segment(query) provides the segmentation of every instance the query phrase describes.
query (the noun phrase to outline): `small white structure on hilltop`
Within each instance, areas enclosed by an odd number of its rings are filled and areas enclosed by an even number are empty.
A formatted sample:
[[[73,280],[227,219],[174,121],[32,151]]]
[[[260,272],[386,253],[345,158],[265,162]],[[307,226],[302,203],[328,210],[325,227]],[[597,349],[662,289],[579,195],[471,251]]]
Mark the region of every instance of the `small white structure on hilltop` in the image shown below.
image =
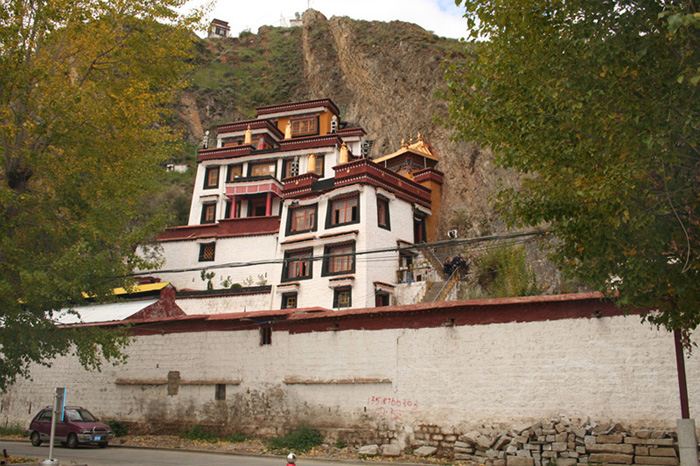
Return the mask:
[[[178,290],[178,302],[188,314],[215,314],[240,308],[249,311],[316,307],[337,309],[409,304],[422,300],[427,282],[441,277],[441,262],[424,254],[423,243],[436,240],[436,214],[439,207],[443,174],[435,169],[438,160],[420,134],[416,143],[403,143],[400,150],[373,160],[368,157],[370,149],[364,129],[340,122],[340,110],[330,98],[259,107],[255,119],[218,125],[216,139],[200,150],[188,225],[168,229],[157,238],[165,261],[161,270],[151,273],[161,280],[171,282]]]
[[[210,25],[208,33],[208,38],[225,38],[229,36],[230,30],[229,23],[225,21],[217,19],[213,19]]]

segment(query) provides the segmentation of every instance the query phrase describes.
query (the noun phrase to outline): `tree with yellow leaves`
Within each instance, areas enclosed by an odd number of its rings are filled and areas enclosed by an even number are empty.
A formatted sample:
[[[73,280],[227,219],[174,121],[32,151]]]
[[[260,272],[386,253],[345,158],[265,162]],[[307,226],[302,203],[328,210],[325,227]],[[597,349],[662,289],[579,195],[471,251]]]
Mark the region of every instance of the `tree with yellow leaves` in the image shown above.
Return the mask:
[[[52,318],[55,312],[83,303],[86,295],[95,300],[109,299],[113,287],[130,285],[124,277],[136,266],[153,265],[135,255],[136,247],[153,236],[163,224],[160,217],[143,215],[142,201],[149,192],[160,164],[179,139],[168,126],[169,105],[182,87],[200,15],[181,16],[178,12],[186,0],[0,0],[0,216],[0,389],[4,389],[19,375],[26,375],[31,363],[49,364],[54,356],[74,352],[86,367],[98,368],[103,361],[120,361],[127,339],[124,333],[57,328]]]

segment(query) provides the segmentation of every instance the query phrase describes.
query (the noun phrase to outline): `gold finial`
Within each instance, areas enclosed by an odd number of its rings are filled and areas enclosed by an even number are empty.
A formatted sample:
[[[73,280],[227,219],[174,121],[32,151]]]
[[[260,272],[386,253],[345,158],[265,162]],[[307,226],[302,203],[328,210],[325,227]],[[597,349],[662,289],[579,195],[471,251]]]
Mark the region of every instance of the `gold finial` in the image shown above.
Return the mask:
[[[312,151],[309,156],[308,161],[307,173],[315,173],[316,169],[316,157]]]
[[[244,144],[252,144],[252,134],[250,126],[250,123],[247,127],[244,138]]]
[[[407,146],[405,139],[402,139],[401,143],[401,147],[404,148],[408,147]]]
[[[347,145],[344,141],[341,146],[339,159],[339,163],[342,164],[347,163],[349,160],[349,153]]]
[[[418,142],[423,142],[422,134],[420,133],[418,133],[417,136]]]
[[[292,127],[290,119],[287,123],[285,130],[285,139],[291,139],[292,137]]]
[[[413,136],[410,136],[409,139],[409,145],[413,144]]]

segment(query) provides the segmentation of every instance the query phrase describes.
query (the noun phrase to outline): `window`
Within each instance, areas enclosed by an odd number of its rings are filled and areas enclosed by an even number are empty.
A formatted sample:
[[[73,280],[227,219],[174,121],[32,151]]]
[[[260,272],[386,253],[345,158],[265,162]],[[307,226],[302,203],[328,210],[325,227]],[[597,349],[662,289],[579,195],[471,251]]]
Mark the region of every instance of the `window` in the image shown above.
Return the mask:
[[[283,161],[283,174],[282,178],[286,178],[299,175],[299,164],[298,160],[294,159],[288,159]]]
[[[264,176],[275,175],[276,167],[276,162],[272,161],[272,162],[259,163],[250,165],[249,170],[249,176],[253,177],[260,176]]]
[[[327,246],[324,251],[324,265],[322,273],[324,275],[333,275],[345,273],[354,273],[354,264],[355,242],[338,245]]]
[[[266,215],[267,199],[263,197],[263,198],[258,197],[249,199],[248,204],[248,217],[260,217]]]
[[[214,223],[216,219],[216,203],[207,203],[203,205],[202,209],[201,222],[199,222],[203,224],[210,223]]]
[[[242,165],[238,164],[234,165],[230,165],[228,168],[227,175],[227,182],[232,182],[234,181],[236,177],[241,177],[242,175]]]
[[[422,215],[414,215],[414,243],[418,244],[426,242],[426,226],[425,217]]]
[[[389,306],[390,304],[390,297],[388,293],[384,292],[376,292],[375,295],[375,306],[378,307]]]
[[[289,209],[287,234],[294,234],[311,231],[316,231],[316,227],[317,205],[298,207]]]
[[[316,155],[315,158],[315,168],[313,172],[321,177],[323,177],[324,173],[324,167],[325,157],[322,155]]]
[[[282,296],[282,300],[281,309],[293,309],[297,307],[297,293],[283,293]]]
[[[359,222],[359,198],[357,196],[338,199],[332,200],[331,199],[328,211],[327,226],[328,227],[350,224]]]
[[[333,308],[337,308],[350,307],[351,305],[351,287],[341,287],[335,289],[334,292],[333,304]]]
[[[307,279],[312,277],[312,250],[310,249],[303,250],[285,253],[285,257],[282,281],[286,281],[302,279]]]
[[[318,134],[318,116],[307,116],[293,119],[291,121],[292,136],[301,136]]]
[[[260,330],[260,344],[261,346],[266,345],[271,345],[272,341],[272,328],[268,326],[266,327],[261,327]]]
[[[204,188],[207,189],[215,188],[218,186],[219,170],[219,166],[211,167],[206,168],[205,175]]]
[[[382,197],[377,197],[377,206],[378,222],[378,226],[385,229],[390,230],[389,201]]]
[[[215,400],[218,401],[225,401],[226,399],[226,385],[224,384],[216,384],[215,387]]]
[[[200,262],[207,261],[215,261],[215,243],[210,243],[200,244],[199,260]]]

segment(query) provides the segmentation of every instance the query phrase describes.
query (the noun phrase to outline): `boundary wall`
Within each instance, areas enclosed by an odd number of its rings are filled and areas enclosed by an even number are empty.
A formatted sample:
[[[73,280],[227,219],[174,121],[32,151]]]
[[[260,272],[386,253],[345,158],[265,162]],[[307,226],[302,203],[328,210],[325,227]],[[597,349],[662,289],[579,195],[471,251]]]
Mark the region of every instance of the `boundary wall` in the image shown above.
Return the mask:
[[[495,441],[500,431],[531,440],[538,428],[543,436],[560,424],[589,430],[580,434],[581,442],[599,426],[613,426],[595,433],[613,435],[617,425],[630,429],[675,430],[675,422],[680,413],[673,335],[641,322],[639,314],[626,316],[597,294],[568,295],[451,302],[350,310],[334,312],[319,308],[156,319],[131,322],[135,340],[128,349],[127,364],[105,367],[98,374],[85,372],[74,357],[59,357],[50,368],[33,366],[31,380],[18,380],[0,399],[0,423],[26,425],[39,409],[51,403],[54,386],[67,387],[67,403],[87,407],[101,418],[127,422],[140,431],[171,432],[193,423],[215,428],[223,433],[239,431],[265,436],[280,435],[303,423],[321,430],[329,442],[341,440],[351,445],[395,444],[404,449],[433,443],[449,456],[455,454],[455,443],[463,454],[480,450],[465,440],[475,429]],[[685,360],[691,411],[700,404],[700,360],[696,352]],[[567,451],[576,452],[576,436]]]

